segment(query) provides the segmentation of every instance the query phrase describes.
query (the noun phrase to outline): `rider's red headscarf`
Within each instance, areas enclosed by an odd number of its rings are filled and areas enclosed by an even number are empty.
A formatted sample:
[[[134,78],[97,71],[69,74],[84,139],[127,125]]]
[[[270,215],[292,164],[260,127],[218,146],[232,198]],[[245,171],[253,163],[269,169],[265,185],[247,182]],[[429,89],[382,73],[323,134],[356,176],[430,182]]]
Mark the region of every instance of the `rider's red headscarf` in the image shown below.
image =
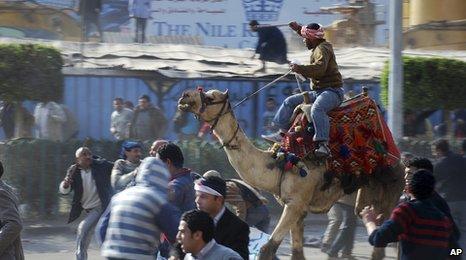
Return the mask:
[[[322,26],[320,25],[319,29],[312,29],[305,27],[307,26],[302,26],[301,31],[301,36],[308,39],[323,39],[324,37],[324,30]]]

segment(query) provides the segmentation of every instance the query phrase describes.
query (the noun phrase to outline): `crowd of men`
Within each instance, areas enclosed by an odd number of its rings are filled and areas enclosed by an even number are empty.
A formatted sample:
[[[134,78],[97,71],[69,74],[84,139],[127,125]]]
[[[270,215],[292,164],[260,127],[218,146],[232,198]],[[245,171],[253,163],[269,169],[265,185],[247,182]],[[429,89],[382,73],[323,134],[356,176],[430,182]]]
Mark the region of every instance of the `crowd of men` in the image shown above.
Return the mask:
[[[76,163],[70,166],[59,188],[60,193],[67,194],[74,191],[68,222],[72,222],[84,215],[77,228],[76,259],[87,259],[87,250],[93,236],[97,237],[101,245],[101,254],[108,259],[216,259],[249,259],[249,227],[255,227],[265,232],[269,231],[270,216],[266,206],[266,201],[257,190],[240,180],[224,180],[219,172],[212,170],[200,175],[185,167],[183,153],[177,145],[165,140],[157,140],[151,146],[148,158],[142,159],[141,143],[129,141],[123,143],[119,159],[113,163],[92,154],[89,148],[81,147],[75,153]],[[466,140],[462,143],[463,156],[450,151],[449,142],[443,139],[433,143],[433,153],[438,159],[434,164],[427,158],[412,157],[404,161],[406,185],[404,193],[389,219],[382,223],[372,207],[367,207],[360,213],[369,235],[369,243],[377,247],[383,247],[392,242],[400,242],[400,259],[448,259],[453,249],[466,248],[466,221],[466,190],[462,187],[466,181]],[[343,257],[351,257],[356,223],[353,213],[355,200],[351,196],[338,201],[329,213],[330,223],[322,244],[322,251],[327,253],[330,260],[338,257],[341,251]],[[23,259],[20,235],[22,224],[18,209],[18,199],[11,188],[0,179],[0,259]],[[0,167],[0,178],[4,168]],[[336,220],[332,221],[331,213]]]
[[[89,148],[81,147],[76,152],[76,163],[70,166],[64,179],[59,186],[60,193],[67,194],[74,189],[73,201],[68,222],[76,220],[81,214],[85,214],[78,226],[76,255],[77,259],[87,259],[87,249],[94,232],[100,241],[102,255],[110,259],[153,259],[157,254],[160,258],[183,259],[213,259],[206,256],[223,256],[215,259],[249,259],[249,226],[253,226],[265,232],[269,229],[270,216],[266,206],[267,200],[256,190],[241,180],[224,180],[218,171],[208,171],[202,176],[184,167],[184,157],[181,150],[176,144],[163,140],[156,140],[150,148],[149,157],[142,159],[140,142],[127,141],[123,142],[119,159],[113,163],[92,154]],[[229,203],[236,213],[231,212],[224,204]]]
[[[111,115],[111,122],[110,131],[117,140],[125,140],[130,138],[137,140],[148,140],[156,138],[161,138],[165,133],[167,126],[167,120],[161,109],[151,103],[151,98],[147,95],[141,95],[138,100],[138,105],[133,109],[127,106],[122,98],[115,98],[113,102],[114,111]]]

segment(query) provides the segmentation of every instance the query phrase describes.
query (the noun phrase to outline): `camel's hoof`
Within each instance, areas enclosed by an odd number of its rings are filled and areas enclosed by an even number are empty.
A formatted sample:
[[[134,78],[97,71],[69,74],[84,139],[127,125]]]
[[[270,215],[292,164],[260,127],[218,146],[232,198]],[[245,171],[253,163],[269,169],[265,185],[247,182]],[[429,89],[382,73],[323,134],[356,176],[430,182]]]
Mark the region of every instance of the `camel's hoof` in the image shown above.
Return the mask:
[[[280,243],[270,240],[265,244],[264,244],[260,250],[259,257],[258,255],[258,260],[273,260],[275,256],[275,254],[280,244]]]
[[[300,250],[293,249],[292,251],[292,255],[291,260],[305,260],[304,254],[302,249]]]

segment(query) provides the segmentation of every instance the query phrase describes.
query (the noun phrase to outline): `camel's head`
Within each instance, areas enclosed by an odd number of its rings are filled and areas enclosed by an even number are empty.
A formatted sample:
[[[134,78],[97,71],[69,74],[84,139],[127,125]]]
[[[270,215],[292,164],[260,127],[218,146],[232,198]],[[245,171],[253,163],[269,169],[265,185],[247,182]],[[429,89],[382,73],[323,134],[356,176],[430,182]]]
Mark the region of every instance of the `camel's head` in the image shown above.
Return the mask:
[[[188,90],[184,92],[181,97],[178,101],[178,107],[180,110],[193,113],[203,120],[208,122],[214,119],[222,113],[224,113],[229,109],[228,104],[228,90],[224,92],[217,90],[210,90],[205,93],[201,87],[196,90]]]

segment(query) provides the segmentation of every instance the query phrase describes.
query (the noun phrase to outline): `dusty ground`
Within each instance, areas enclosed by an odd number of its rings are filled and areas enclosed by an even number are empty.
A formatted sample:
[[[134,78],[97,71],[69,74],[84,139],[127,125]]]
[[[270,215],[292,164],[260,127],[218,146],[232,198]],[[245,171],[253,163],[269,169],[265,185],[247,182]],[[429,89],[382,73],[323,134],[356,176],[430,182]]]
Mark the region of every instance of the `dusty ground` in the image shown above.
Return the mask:
[[[39,260],[61,260],[74,259],[75,237],[75,225],[65,225],[65,220],[44,220],[39,222],[27,222],[22,236],[26,259]],[[358,226],[353,254],[356,259],[370,259],[371,248],[367,242],[367,236],[365,231],[362,226]],[[325,216],[319,215],[313,215],[306,219],[305,238],[319,238],[322,234],[326,226]],[[321,252],[319,248],[305,247],[304,251],[307,259],[327,259],[327,255]],[[286,238],[279,249],[278,254],[279,259],[290,259],[290,247],[289,238]],[[101,257],[96,244],[93,241],[88,252],[90,260],[95,259],[105,259]],[[387,259],[395,259],[395,252],[393,248],[386,249]]]

